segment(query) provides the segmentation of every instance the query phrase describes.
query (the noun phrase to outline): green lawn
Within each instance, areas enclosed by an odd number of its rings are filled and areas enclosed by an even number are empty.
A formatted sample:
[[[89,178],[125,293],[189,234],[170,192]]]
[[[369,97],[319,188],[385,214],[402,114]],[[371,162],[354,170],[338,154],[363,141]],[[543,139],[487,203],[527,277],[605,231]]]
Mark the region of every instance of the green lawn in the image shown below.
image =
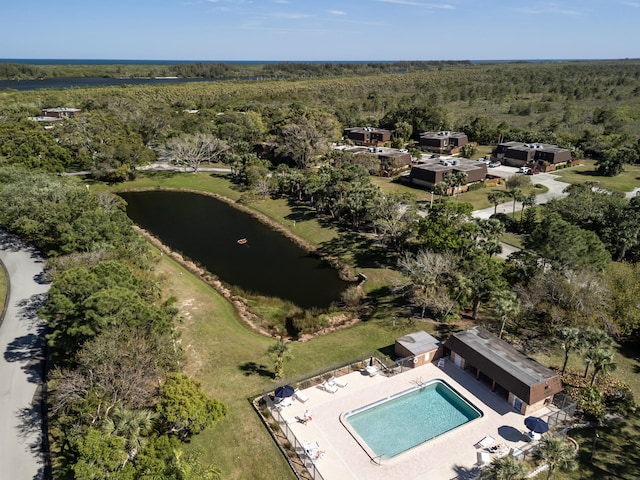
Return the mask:
[[[635,187],[640,187],[640,165],[625,165],[624,170],[620,175],[613,177],[606,177],[598,175],[596,169],[596,161],[585,159],[581,161],[581,165],[575,167],[559,170],[553,174],[560,177],[562,181],[574,184],[589,182],[599,182],[602,188],[613,191],[628,192],[632,191]]]
[[[570,473],[556,473],[553,478],[574,480],[589,479],[640,479],[640,409],[635,415],[631,415],[623,420],[610,422],[601,428],[586,428],[572,429],[568,434],[580,444],[579,455],[580,466],[577,471]],[[636,402],[640,403],[640,359],[636,352],[618,346],[614,359],[617,365],[616,369],[612,374],[627,383],[634,393]],[[563,353],[559,349],[554,352],[544,354],[540,353],[531,356],[543,364],[560,368],[564,359]],[[568,368],[583,372],[585,366],[582,358],[579,354],[575,354],[570,357]],[[597,440],[592,463],[591,454],[596,433],[600,436]]]
[[[164,255],[158,270],[168,281],[167,295],[174,295],[179,298],[184,319],[179,327],[182,344],[188,359],[184,370],[200,380],[210,395],[223,401],[230,407],[230,414],[222,422],[194,438],[187,448],[200,450],[203,461],[214,463],[222,467],[224,479],[277,479],[294,478],[288,465],[250,405],[249,399],[274,385],[272,378],[273,364],[266,351],[275,341],[252,331],[241,321],[230,304],[213,290]],[[389,317],[360,323],[351,328],[343,330],[306,342],[295,342],[290,345],[292,357],[286,364],[287,376],[294,377],[392,345],[395,338],[424,327],[402,318],[394,327]]]

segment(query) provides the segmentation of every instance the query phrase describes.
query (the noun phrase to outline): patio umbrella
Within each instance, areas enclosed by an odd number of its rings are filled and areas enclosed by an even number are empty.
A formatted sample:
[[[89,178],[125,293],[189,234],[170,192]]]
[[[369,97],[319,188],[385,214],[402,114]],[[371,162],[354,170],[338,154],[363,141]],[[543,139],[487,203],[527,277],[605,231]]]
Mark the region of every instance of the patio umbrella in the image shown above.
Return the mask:
[[[524,419],[525,425],[530,431],[541,434],[545,433],[550,429],[547,423],[542,419],[538,417],[531,416]]]
[[[291,397],[294,393],[294,388],[290,385],[285,385],[275,389],[274,394],[274,398],[276,402],[277,403],[284,399],[284,398]]]

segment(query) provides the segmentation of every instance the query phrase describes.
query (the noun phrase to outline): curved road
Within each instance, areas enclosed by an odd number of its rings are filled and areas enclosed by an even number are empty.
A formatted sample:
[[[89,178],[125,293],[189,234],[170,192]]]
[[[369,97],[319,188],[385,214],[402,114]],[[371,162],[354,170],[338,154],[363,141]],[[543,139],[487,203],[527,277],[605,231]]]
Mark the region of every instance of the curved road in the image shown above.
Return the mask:
[[[45,324],[35,313],[45,300],[49,285],[40,280],[45,263],[34,250],[27,247],[16,238],[0,230],[0,260],[4,265],[8,274],[9,291],[6,312],[0,320],[0,351],[2,355],[0,362],[0,478],[15,480],[38,480],[44,478],[45,464],[42,448],[43,435],[40,398],[45,354],[44,345]]]

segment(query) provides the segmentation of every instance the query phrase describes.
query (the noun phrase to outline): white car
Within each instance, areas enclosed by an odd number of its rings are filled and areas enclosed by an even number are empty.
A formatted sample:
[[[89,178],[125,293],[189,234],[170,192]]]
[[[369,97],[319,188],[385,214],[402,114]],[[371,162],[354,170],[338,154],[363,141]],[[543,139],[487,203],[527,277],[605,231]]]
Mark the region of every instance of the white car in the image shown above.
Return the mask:
[[[531,172],[531,168],[529,167],[523,166],[519,168],[517,172],[520,173],[524,174],[528,174]]]

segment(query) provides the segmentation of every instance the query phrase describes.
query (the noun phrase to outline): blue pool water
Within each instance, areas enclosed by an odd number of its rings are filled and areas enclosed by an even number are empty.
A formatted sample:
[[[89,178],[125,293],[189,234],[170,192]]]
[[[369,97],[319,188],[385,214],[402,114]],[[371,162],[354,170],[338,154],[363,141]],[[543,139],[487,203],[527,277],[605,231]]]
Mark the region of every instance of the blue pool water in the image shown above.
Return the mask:
[[[376,456],[393,457],[431,439],[482,416],[482,412],[468,402],[442,381],[436,380],[423,386],[419,386],[392,396],[385,400],[353,411],[345,415],[346,420],[355,432]]]

